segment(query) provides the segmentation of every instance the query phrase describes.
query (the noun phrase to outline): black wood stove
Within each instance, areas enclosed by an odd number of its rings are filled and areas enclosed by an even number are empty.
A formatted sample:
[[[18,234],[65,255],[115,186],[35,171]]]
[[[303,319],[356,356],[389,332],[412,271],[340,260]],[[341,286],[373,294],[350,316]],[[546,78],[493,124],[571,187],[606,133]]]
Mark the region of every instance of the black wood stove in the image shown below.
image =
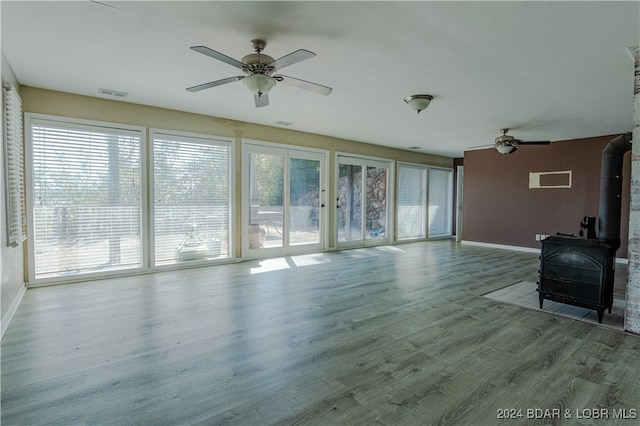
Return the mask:
[[[598,322],[602,322],[604,312],[607,308],[610,314],[613,301],[613,292],[615,265],[615,254],[620,245],[620,228],[622,183],[621,179],[624,153],[631,149],[631,134],[627,133],[612,140],[603,151],[601,170],[599,216],[599,236],[595,239],[595,232],[589,232],[587,238],[562,235],[551,236],[542,241],[538,287],[540,306],[541,310],[545,299],[596,310],[598,314]]]
[[[564,236],[551,236],[542,241],[542,247],[540,269],[540,279],[538,287],[540,305],[542,309],[544,299],[560,302],[596,310],[598,314],[598,321],[602,322],[604,312],[607,308],[610,314],[613,301],[613,284],[614,280],[615,256],[611,246],[603,241]]]

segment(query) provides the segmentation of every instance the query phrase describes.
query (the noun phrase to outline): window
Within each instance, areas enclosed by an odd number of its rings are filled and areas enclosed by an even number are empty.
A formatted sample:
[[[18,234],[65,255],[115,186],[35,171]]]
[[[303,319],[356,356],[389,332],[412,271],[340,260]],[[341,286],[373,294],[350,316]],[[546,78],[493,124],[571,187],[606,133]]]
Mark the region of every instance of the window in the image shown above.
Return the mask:
[[[426,214],[427,210],[426,205],[427,201],[426,196],[427,166],[416,166],[405,164],[400,164],[398,174],[398,239],[405,239],[426,238]]]
[[[23,125],[21,99],[15,89],[11,87],[3,87],[4,139],[5,198],[7,225],[7,245],[16,247],[26,239],[26,224],[24,202],[24,166],[23,143]]]
[[[453,172],[451,169],[446,169],[434,167],[430,167],[428,179],[428,212],[429,210],[428,224],[429,236],[447,236],[452,234],[452,214]]]
[[[152,132],[147,156],[145,130],[139,127],[29,114],[27,161],[29,234],[34,236],[34,244],[30,244],[29,265],[30,281],[55,281],[85,274],[106,275],[190,262],[229,258],[232,254],[232,142],[198,135],[180,134],[157,130]],[[149,170],[150,182],[145,178]]]
[[[157,132],[153,136],[153,195],[154,257],[156,265],[174,264],[179,262],[225,258],[230,257],[231,203],[231,143],[207,138]]]
[[[34,116],[30,120],[30,209],[29,213],[35,243],[30,246],[30,272],[35,279],[65,276],[104,271],[139,268],[143,266],[141,225],[143,192],[141,182],[141,149],[144,130],[137,128],[117,128],[109,125]]]

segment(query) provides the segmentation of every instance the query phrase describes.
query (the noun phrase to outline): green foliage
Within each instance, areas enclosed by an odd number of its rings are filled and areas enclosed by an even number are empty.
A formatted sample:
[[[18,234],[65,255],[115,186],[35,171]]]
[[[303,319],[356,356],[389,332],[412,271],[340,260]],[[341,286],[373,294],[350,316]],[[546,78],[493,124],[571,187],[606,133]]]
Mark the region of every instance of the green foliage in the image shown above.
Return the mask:
[[[251,197],[251,203],[263,206],[283,206],[283,183],[284,157],[279,155],[250,153],[251,181],[254,186]],[[298,200],[307,196],[310,192],[317,191],[320,171],[320,161],[293,158],[290,161],[290,205],[297,205]]]
[[[258,204],[262,206],[283,206],[283,156],[254,153],[250,155],[251,178],[250,180],[255,186],[252,191],[251,204]]]
[[[225,204],[229,198],[228,155],[228,147],[197,143],[176,142],[167,140],[156,140],[154,146],[154,173],[155,199],[157,204],[207,204],[217,201]]]

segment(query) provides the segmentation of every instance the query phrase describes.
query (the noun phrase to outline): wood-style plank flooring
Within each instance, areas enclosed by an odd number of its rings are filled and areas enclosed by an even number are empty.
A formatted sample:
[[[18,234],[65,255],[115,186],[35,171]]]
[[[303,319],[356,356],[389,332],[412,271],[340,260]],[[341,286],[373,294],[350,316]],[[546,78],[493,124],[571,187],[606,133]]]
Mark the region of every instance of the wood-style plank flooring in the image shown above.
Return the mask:
[[[521,280],[537,281],[538,255],[458,244],[450,240],[323,253],[41,288],[28,290],[2,341],[1,425],[224,425],[308,424],[312,425],[537,424],[610,424],[633,425],[640,423],[640,337],[582,322],[491,300],[481,295]],[[593,412],[608,414],[609,419],[593,419]],[[499,414],[513,415],[515,419],[498,419]],[[543,414],[561,418],[541,419]]]

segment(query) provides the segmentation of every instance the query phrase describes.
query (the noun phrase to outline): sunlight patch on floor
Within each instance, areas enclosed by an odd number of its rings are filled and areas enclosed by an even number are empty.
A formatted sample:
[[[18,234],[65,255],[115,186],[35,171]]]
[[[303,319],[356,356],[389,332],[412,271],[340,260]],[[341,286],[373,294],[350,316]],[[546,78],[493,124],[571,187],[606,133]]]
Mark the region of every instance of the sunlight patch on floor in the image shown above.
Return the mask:
[[[290,267],[285,257],[280,257],[278,258],[274,258],[262,260],[258,262],[259,267],[254,267],[250,268],[250,274],[255,274],[285,269],[289,269]]]
[[[381,246],[379,247],[375,247],[376,250],[382,251],[399,252],[403,253],[406,251],[404,250],[394,246]]]
[[[315,265],[319,264],[330,263],[331,261],[327,256],[322,253],[314,253],[310,254],[291,256],[292,260],[297,267],[301,267]]]
[[[250,273],[255,274],[273,271],[288,269],[296,267],[304,267],[332,262],[324,253],[312,253],[312,254],[298,255],[287,257],[283,257],[260,260],[258,263],[259,266],[250,268]]]

